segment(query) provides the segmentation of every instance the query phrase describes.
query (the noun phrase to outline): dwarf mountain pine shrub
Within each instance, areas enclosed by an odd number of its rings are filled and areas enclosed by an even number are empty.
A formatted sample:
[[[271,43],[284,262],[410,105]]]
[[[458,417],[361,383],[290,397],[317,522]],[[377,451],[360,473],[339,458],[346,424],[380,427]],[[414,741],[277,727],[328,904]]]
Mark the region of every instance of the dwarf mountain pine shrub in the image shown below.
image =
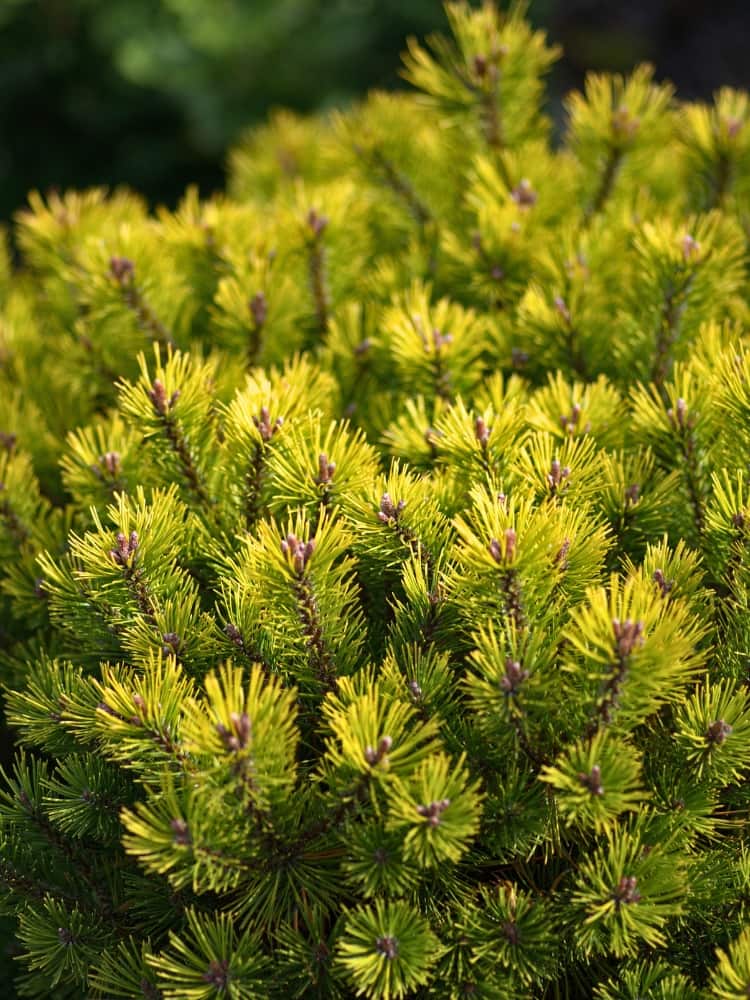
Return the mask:
[[[282,114],[232,153],[228,194],[203,202],[191,191],[178,211],[152,214],[129,192],[33,196],[14,230],[21,266],[0,268],[0,510],[1,652],[7,724],[19,748],[0,797],[0,873],[5,911],[15,919],[20,996],[67,998],[554,998],[744,998],[750,994],[750,691],[750,363],[746,261],[750,216],[750,105],[746,95],[723,89],[712,106],[682,104],[643,67],[628,78],[593,76],[568,102],[565,142],[555,148],[542,110],[543,76],[556,54],[515,8],[448,6],[453,38],[409,44],[405,70],[414,94],[376,94],[348,113],[302,120]]]

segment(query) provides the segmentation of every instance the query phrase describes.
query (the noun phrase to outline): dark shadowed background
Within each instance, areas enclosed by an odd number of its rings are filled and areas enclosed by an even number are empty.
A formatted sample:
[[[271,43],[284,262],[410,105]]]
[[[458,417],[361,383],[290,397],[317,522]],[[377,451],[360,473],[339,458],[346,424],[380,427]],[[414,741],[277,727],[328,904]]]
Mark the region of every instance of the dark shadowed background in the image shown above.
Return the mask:
[[[282,105],[301,110],[345,102],[373,87],[399,87],[398,69],[405,36],[425,34],[446,24],[440,0],[0,0],[0,218],[6,219],[24,202],[28,189],[126,182],[143,192],[153,202],[174,203],[189,182],[197,182],[204,194],[222,186],[225,151],[245,126],[264,117],[270,107]],[[586,68],[626,71],[644,59],[655,63],[658,76],[672,78],[684,98],[708,97],[721,84],[750,88],[750,0],[531,0],[530,15],[566,52],[552,77],[552,107],[559,117],[560,96],[581,84]]]

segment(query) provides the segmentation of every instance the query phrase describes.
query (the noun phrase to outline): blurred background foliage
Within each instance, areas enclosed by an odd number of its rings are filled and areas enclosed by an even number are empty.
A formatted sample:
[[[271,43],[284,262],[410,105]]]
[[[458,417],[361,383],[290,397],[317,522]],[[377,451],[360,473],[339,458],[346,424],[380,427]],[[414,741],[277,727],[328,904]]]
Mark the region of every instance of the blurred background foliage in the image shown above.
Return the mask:
[[[175,203],[188,183],[196,182],[204,195],[222,185],[225,151],[244,129],[279,105],[303,111],[349,101],[370,88],[400,86],[398,69],[406,35],[424,35],[445,25],[441,0],[0,0],[0,218],[7,219],[33,188],[129,183],[155,202]],[[719,84],[750,87],[746,50],[750,29],[749,0],[530,0],[530,15],[566,52],[551,81],[557,101],[565,91],[582,83],[585,68],[625,71],[644,59],[655,63],[658,77],[671,77],[683,98],[708,97]]]

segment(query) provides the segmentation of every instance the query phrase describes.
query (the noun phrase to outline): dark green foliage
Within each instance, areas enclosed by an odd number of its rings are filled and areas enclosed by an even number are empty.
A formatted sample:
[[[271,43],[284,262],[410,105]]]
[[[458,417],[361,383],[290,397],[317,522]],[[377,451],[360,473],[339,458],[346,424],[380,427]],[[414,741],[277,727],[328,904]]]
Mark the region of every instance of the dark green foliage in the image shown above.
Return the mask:
[[[0,801],[3,901],[18,920],[19,990],[30,997],[355,997],[745,997],[750,987],[748,810],[750,589],[750,373],[746,257],[750,194],[750,106],[744,95],[722,91],[712,108],[681,105],[643,69],[627,80],[597,77],[569,101],[568,141],[555,152],[540,107],[543,74],[555,55],[515,9],[508,15],[450,5],[452,40],[410,46],[406,72],[419,89],[413,96],[374,95],[351,113],[307,120],[282,115],[234,152],[230,195],[204,203],[191,191],[178,211],[149,217],[135,196],[95,191],[33,202],[17,223],[25,267],[1,274],[0,525],[7,718],[20,744]]]
[[[0,0],[0,130],[6,139],[0,168],[0,221],[9,218],[32,186],[42,188],[128,182],[153,200],[175,205],[187,183],[197,183],[206,193],[223,185],[225,150],[246,127],[265,118],[270,107],[288,106],[304,111],[355,99],[372,86],[398,86],[399,53],[406,35],[427,33],[446,24],[439,0],[217,0],[172,0]],[[44,156],[40,152],[39,134],[44,134]]]

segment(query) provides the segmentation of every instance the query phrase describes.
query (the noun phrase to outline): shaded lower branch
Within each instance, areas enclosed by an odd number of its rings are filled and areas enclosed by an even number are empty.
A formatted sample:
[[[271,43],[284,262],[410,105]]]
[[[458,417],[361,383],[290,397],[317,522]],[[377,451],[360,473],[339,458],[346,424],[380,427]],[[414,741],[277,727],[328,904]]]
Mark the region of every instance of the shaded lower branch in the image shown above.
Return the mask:
[[[591,203],[585,213],[584,220],[587,224],[598,214],[602,211],[612,192],[624,159],[624,150],[616,145],[610,148],[599,185]]]
[[[8,532],[15,544],[20,547],[30,538],[30,531],[23,522],[8,499],[3,499],[0,503],[0,520],[4,522]],[[5,489],[4,484],[0,481],[0,495]]]

